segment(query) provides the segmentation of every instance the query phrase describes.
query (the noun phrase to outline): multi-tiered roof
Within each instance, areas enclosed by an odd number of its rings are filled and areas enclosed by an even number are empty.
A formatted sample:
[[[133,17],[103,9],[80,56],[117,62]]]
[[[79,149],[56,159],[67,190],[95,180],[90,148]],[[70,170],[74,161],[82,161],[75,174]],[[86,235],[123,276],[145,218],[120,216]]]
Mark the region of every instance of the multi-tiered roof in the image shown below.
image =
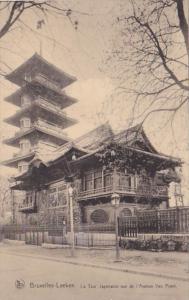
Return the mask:
[[[39,153],[40,148],[47,152],[69,141],[70,140],[62,130],[76,123],[76,120],[69,117],[61,110],[78,101],[68,95],[62,90],[67,86],[74,82],[76,78],[64,72],[44,59],[39,54],[34,54],[32,57],[12,72],[6,76],[6,79],[21,87],[11,95],[5,98],[5,100],[21,108],[15,114],[5,120],[7,123],[20,128],[13,137],[5,140],[4,142],[8,145],[16,147],[20,147],[21,140],[29,140],[31,143],[31,149],[26,153],[18,153],[13,158],[3,163],[11,167],[17,167],[19,161],[30,161],[38,150]]]

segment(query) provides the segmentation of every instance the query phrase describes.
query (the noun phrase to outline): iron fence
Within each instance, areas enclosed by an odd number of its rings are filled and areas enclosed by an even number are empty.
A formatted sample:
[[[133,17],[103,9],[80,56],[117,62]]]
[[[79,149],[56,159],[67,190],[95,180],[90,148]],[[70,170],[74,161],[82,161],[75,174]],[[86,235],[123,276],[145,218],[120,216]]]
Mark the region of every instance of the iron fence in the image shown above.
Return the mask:
[[[155,210],[148,210],[138,211],[135,216],[119,218],[119,231],[121,236],[131,237],[137,236],[137,234],[154,233],[158,233],[162,234],[167,233],[189,233],[189,207],[178,207],[174,208]]]
[[[120,237],[125,237],[136,238],[140,234],[166,234],[189,233],[189,207],[178,207],[180,208],[175,208],[156,210],[141,210],[137,212],[135,216],[119,217],[118,220],[118,234]],[[5,225],[0,228],[0,235],[7,239],[24,241],[28,244],[41,245],[44,243],[59,244],[71,244],[71,239],[70,228],[69,224],[60,224],[37,225],[29,225],[23,224]],[[111,246],[115,245],[115,223],[99,223],[97,224],[74,224],[75,242],[76,246],[86,246],[90,247],[97,246]]]
[[[111,246],[115,246],[115,224],[113,223],[109,223],[111,224],[105,223],[106,224],[100,223],[102,224],[82,224],[76,225],[74,226],[75,238],[75,245],[78,246],[97,247],[101,246],[102,247]]]
[[[12,225],[5,225],[1,227],[1,235],[3,235],[3,238],[13,240],[25,241],[26,244],[41,245],[44,243],[61,244],[66,244],[66,228],[65,226],[45,225],[47,226],[19,224],[14,224]]]
[[[67,226],[54,224],[44,226],[34,225],[18,225],[4,225],[0,230],[3,235],[4,239],[23,241],[27,244],[38,245],[42,245],[43,243],[58,244],[71,244],[71,239],[70,228],[69,223]],[[85,246],[89,247],[100,246],[110,246],[115,245],[115,224],[75,224],[74,226],[75,246]]]
[[[137,217],[135,216],[130,216],[126,217],[118,218],[118,230],[119,236],[124,237],[137,237],[138,231],[138,224]]]

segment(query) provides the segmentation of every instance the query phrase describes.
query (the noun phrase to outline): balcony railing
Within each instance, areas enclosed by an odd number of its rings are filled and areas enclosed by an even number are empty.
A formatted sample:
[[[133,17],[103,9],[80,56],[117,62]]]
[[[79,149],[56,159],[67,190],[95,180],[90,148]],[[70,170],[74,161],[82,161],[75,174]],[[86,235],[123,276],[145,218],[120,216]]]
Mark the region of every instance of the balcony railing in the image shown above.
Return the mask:
[[[61,136],[66,138],[67,136],[67,135],[63,130],[62,128],[58,127],[54,124],[49,122],[47,122],[40,120],[35,121],[32,125],[31,123],[31,127],[26,129],[26,130],[21,129],[14,134],[14,138],[21,136],[26,132],[33,128],[35,126],[46,129],[51,132],[55,133],[59,135],[61,135]],[[15,154],[16,156],[18,155],[16,154]],[[10,138],[11,140],[11,137]]]
[[[18,209],[19,209],[20,212],[35,212],[36,210],[36,204],[35,206],[34,202],[27,202],[29,203],[24,203],[20,204]]]
[[[67,114],[64,112],[58,107],[57,107],[51,103],[47,101],[43,98],[41,97],[39,97],[33,102],[36,103],[45,108],[46,109],[48,109],[63,117],[66,117]]]
[[[67,137],[67,135],[64,131],[63,133],[63,129],[59,127],[55,124],[48,121],[43,121],[40,119],[39,119],[36,121],[32,124],[31,123],[31,127],[23,128],[22,128],[18,131],[15,132],[14,137],[14,138],[24,135],[22,134],[28,131],[34,127],[35,125],[42,128],[47,129],[50,131],[53,131],[51,132],[56,133],[62,136]],[[12,138],[11,136],[10,139]]]
[[[53,90],[59,93],[61,93],[61,89],[56,82],[53,81],[46,77],[42,74],[38,73],[39,74],[34,74],[33,76],[29,77],[26,78],[26,81],[31,82],[36,81],[44,86]]]
[[[29,108],[34,104],[36,104],[34,103],[41,105],[39,106],[46,108],[44,109],[48,109],[60,115],[61,116],[66,117],[67,115],[66,113],[61,110],[61,108],[54,105],[48,101],[44,98],[40,96],[39,95],[36,99],[27,103],[22,104],[21,108],[22,109],[17,112],[20,114],[20,112],[24,111]]]
[[[143,196],[150,197],[148,196],[155,197],[167,197],[168,195],[168,188],[165,186],[154,186],[156,185],[151,186],[147,186],[143,185],[144,186],[135,187],[135,188],[123,185],[117,185],[114,189],[113,185],[109,186],[94,189],[90,190],[83,191],[79,191],[78,196],[79,200],[81,198],[88,198],[97,196],[102,195],[111,194],[109,193],[116,192],[122,194],[128,195]]]
[[[31,147],[33,148],[28,149],[28,151],[20,151],[16,153],[13,153],[13,158],[21,157],[26,155],[26,156],[30,154],[34,153],[37,148],[35,147]]]
[[[37,121],[33,123],[34,126],[38,126],[38,127],[46,129],[52,132],[60,135],[65,137],[67,136],[63,131],[63,129],[48,121],[47,123],[47,121],[43,121],[40,119],[37,120]]]

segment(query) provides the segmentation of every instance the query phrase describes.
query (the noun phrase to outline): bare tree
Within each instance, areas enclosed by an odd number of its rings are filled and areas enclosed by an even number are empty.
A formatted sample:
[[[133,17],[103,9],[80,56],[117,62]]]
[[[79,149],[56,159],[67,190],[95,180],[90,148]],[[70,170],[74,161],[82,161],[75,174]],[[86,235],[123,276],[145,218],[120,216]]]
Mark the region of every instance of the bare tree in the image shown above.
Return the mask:
[[[6,213],[7,212],[11,211],[11,194],[8,179],[2,176],[0,176],[0,222],[4,220]]]
[[[0,28],[0,49],[6,50],[3,44],[3,40],[4,36],[10,32],[19,28],[23,29],[23,28],[33,32],[34,33],[44,36],[44,35],[39,33],[38,29],[39,29],[43,26],[45,26],[48,21],[48,17],[52,15],[56,16],[64,17],[68,19],[76,31],[79,23],[77,17],[79,14],[86,15],[87,13],[74,10],[68,7],[61,1],[43,1],[37,0],[33,1],[29,1],[23,0],[25,1],[14,1],[0,2],[1,25]],[[36,27],[34,28],[30,27],[29,25],[25,23],[23,18],[28,10],[34,13],[37,17]],[[0,75],[5,76],[7,72],[11,69],[7,62],[0,60]],[[54,44],[59,43],[53,37],[47,36],[47,38],[52,40]],[[14,51],[8,48],[7,51],[14,53]]]
[[[128,95],[134,95],[135,99],[133,109],[134,118],[142,118],[144,122],[148,116],[155,112],[169,112],[168,120],[172,120],[177,111],[189,100],[188,68],[189,54],[189,33],[188,26],[184,4],[184,0],[130,0],[130,6],[128,6],[123,16],[117,17],[116,24],[118,30],[121,35],[115,42],[113,54],[111,54],[110,60],[114,62],[114,72],[120,82],[116,93],[125,93]],[[136,107],[143,101],[145,109],[136,115]]]

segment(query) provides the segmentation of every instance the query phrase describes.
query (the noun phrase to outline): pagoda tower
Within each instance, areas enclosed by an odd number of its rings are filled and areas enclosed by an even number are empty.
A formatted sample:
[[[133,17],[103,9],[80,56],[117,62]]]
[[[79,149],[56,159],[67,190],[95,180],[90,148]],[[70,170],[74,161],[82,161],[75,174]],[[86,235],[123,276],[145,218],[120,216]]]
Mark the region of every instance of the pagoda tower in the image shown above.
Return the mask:
[[[66,128],[76,123],[77,121],[67,116],[63,109],[78,101],[68,95],[62,90],[67,86],[73,83],[77,79],[69,75],[47,61],[38,54],[34,54],[33,56],[5,77],[5,78],[20,87],[17,91],[5,98],[5,101],[12,103],[20,108],[15,114],[4,120],[9,124],[18,127],[19,129],[12,138],[7,139],[3,142],[6,144],[20,149],[11,159],[4,162],[3,164],[9,167],[18,168],[19,173],[27,171],[29,163],[37,152],[49,153],[70,140],[63,131]]]

